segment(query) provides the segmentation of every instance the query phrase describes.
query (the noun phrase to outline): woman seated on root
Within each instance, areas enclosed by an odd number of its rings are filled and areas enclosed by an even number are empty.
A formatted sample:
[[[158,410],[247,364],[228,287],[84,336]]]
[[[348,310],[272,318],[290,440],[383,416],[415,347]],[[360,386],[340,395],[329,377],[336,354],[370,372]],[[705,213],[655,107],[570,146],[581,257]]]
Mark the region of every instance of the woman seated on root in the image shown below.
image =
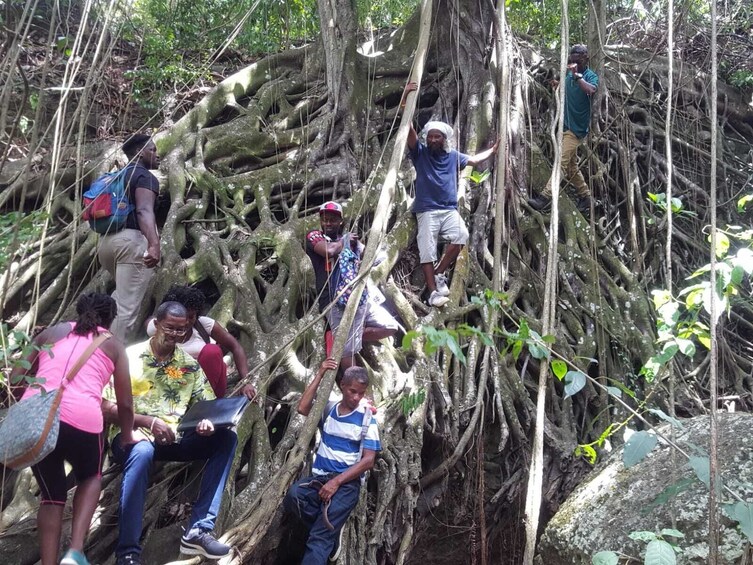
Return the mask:
[[[110,337],[99,345],[67,385],[60,406],[60,425],[57,443],[53,451],[31,468],[42,494],[37,520],[42,565],[53,565],[58,563],[63,514],[67,498],[66,461],[71,465],[77,486],[74,497],[70,548],[61,561],[61,565],[88,565],[83,552],[84,542],[101,493],[101,469],[103,458],[103,417],[101,409],[102,391],[114,374],[114,387],[119,409],[118,416],[124,445],[136,443],[131,433],[134,415],[128,361],[123,344],[116,337]],[[100,333],[109,329],[117,313],[116,302],[108,295],[88,292],[79,298],[76,309],[79,318],[74,322],[65,322],[47,328],[34,339],[35,349],[27,358],[29,370],[17,366],[11,374],[11,382],[23,381],[13,390],[25,389],[23,399],[40,393],[40,387],[28,387],[22,378],[27,372],[39,377],[45,390],[54,394],[71,368]],[[49,351],[40,349],[49,345]]]
[[[194,287],[173,285],[164,296],[163,302],[173,301],[182,304],[188,312],[189,330],[178,344],[183,350],[197,360],[207,377],[217,398],[224,398],[227,388],[227,367],[223,358],[223,349],[231,353],[237,370],[241,378],[245,378],[248,374],[247,358],[241,345],[218,321],[198,314],[205,306],[205,296],[202,291]],[[147,325],[147,334],[152,337],[155,332],[154,318]]]

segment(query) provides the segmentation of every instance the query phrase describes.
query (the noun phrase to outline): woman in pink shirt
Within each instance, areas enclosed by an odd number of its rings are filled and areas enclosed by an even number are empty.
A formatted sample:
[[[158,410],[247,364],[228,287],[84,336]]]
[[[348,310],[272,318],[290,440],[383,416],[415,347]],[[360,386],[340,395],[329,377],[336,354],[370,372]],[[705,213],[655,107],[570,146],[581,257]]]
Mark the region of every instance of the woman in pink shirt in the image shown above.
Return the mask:
[[[101,493],[101,468],[103,457],[103,418],[101,408],[102,391],[113,375],[123,443],[133,443],[133,406],[128,361],[123,344],[116,337],[110,337],[99,346],[65,388],[60,407],[60,430],[55,450],[31,468],[42,493],[37,519],[42,565],[57,564],[63,516],[67,495],[65,460],[71,464],[77,485],[74,498],[70,548],[60,565],[88,565],[83,552],[84,541]],[[27,359],[31,368],[28,372],[42,381],[41,388],[54,393],[69,370],[98,335],[109,328],[117,313],[116,302],[106,294],[88,293],[81,296],[77,303],[78,321],[61,323],[47,328],[34,339],[35,350]],[[40,393],[39,386],[27,387],[24,377],[28,370],[18,367],[11,373],[11,383],[20,382],[14,390],[25,388],[23,399]],[[49,352],[40,350],[44,346],[50,347]]]

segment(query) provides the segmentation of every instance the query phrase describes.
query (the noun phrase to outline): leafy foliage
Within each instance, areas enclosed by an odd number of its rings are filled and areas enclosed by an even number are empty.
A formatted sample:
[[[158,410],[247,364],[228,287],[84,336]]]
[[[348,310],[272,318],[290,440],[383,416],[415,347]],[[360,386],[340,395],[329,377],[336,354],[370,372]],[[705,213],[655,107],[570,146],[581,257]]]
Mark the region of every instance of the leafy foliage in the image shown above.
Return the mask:
[[[43,210],[37,210],[29,213],[25,213],[16,211],[0,215],[0,272],[4,272],[11,262],[17,259],[25,250],[28,245],[38,241],[42,230],[41,226],[47,216]]]

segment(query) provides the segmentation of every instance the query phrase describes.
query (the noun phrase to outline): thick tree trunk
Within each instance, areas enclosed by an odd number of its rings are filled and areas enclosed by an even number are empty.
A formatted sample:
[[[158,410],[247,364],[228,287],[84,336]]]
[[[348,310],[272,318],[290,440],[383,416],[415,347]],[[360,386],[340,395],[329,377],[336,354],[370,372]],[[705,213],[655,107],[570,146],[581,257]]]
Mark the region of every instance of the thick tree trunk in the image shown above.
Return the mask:
[[[345,563],[472,562],[488,551],[489,562],[520,563],[522,502],[535,416],[535,381],[540,361],[525,347],[517,358],[507,351],[522,321],[539,334],[549,218],[521,206],[518,194],[530,189],[533,177],[547,178],[551,151],[546,139],[553,101],[545,82],[552,72],[513,38],[492,67],[494,11],[491,3],[436,1],[431,44],[415,116],[417,128],[433,117],[455,125],[459,150],[472,154],[485,148],[496,136],[498,114],[506,117],[509,133],[504,169],[506,194],[498,194],[490,181],[462,183],[461,209],[472,235],[452,274],[451,304],[441,311],[424,306],[413,219],[408,209],[412,169],[404,163],[384,238],[388,259],[370,274],[382,287],[406,331],[432,326],[456,338],[460,349],[432,348],[423,334],[405,351],[390,343],[365,348],[362,361],[373,373],[384,448],[346,531]],[[211,314],[237,335],[247,352],[263,403],[249,411],[239,429],[239,447],[219,527],[239,550],[235,563],[294,563],[302,542],[278,508],[285,490],[306,464],[317,421],[296,416],[292,407],[323,355],[323,322],[316,308],[312,270],[303,248],[304,234],[318,223],[316,207],[330,198],[346,202],[346,214],[365,234],[375,214],[386,173],[385,159],[394,145],[393,124],[417,39],[417,17],[399,32],[379,37],[369,73],[355,46],[355,16],[348,0],[320,0],[323,45],[272,55],[230,76],[158,138],[165,198],[159,205],[164,263],[144,310],[160,300],[170,283],[187,282],[203,288],[213,304]],[[662,283],[653,240],[660,239],[643,188],[660,193],[663,168],[661,93],[662,60],[654,59],[651,75],[645,73],[644,53],[623,50],[608,54],[622,61],[619,75],[606,68],[601,78],[609,97],[587,160],[591,180],[605,185],[604,209],[590,223],[562,196],[554,351],[568,359],[598,359],[586,369],[591,376],[609,379],[663,403],[662,382],[648,387],[634,375],[653,351],[654,320],[646,290]],[[84,226],[62,227],[76,216],[66,168],[51,198],[56,230],[50,230],[41,262],[38,241],[31,241],[3,279],[5,316],[23,327],[33,306],[45,323],[69,315],[77,291],[112,286],[94,264],[95,236]],[[568,399],[557,379],[549,384],[544,440],[543,523],[589,467],[572,454],[577,444],[596,441],[603,430],[603,414],[621,414],[592,384]],[[691,120],[703,120],[701,82],[687,66],[675,76],[685,87],[676,138],[677,189],[697,215],[678,218],[675,232],[678,276],[691,273],[704,225],[705,179],[696,164],[710,162],[706,141],[692,137]],[[185,519],[196,470],[170,464],[156,471],[146,508],[145,546],[154,563],[177,559],[178,525]],[[28,472],[5,475],[0,552],[14,563],[33,563],[38,555],[34,538],[35,488]],[[720,100],[728,120],[722,162],[728,182],[721,189],[729,202],[747,179],[733,157],[750,151],[751,112],[739,92],[728,89]],[[107,470],[100,519],[93,527],[87,552],[93,562],[111,563],[119,482],[117,467]],[[751,365],[730,331],[722,389],[743,393],[751,386]],[[41,192],[50,176],[37,183],[0,171],[3,204],[11,203],[24,187]],[[699,394],[690,387],[676,399],[680,414],[703,407]],[[500,108],[497,69],[506,68],[512,82]],[[740,309],[735,322],[743,336],[753,325],[753,310]],[[43,293],[33,295],[37,269]],[[510,216],[495,222],[501,209]]]

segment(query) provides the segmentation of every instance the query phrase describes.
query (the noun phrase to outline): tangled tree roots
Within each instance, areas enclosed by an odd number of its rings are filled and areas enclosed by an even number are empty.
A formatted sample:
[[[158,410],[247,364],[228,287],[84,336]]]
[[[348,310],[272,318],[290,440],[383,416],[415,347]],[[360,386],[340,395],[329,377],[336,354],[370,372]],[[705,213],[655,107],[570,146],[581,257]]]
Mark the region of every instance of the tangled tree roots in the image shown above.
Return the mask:
[[[370,88],[353,91],[352,107],[331,111],[320,53],[311,47],[268,57],[232,75],[157,139],[163,159],[162,268],[144,306],[144,315],[173,283],[190,282],[203,288],[213,301],[211,314],[237,335],[249,355],[264,407],[251,409],[239,429],[240,444],[219,527],[240,551],[234,562],[269,563],[282,560],[280,500],[306,457],[316,421],[303,421],[292,408],[323,353],[323,324],[315,306],[312,271],[303,246],[305,232],[317,224],[316,206],[329,199],[346,200],[346,214],[361,231],[373,214],[393,141],[391,134],[418,27],[415,20],[383,42],[394,42],[384,56],[362,61],[355,71]],[[438,563],[437,547],[452,561],[483,546],[518,563],[522,532],[520,517],[534,417],[536,360],[525,351],[518,359],[500,355],[504,340],[489,346],[478,336],[463,341],[464,363],[446,349],[427,356],[418,345],[406,352],[387,343],[366,349],[362,361],[374,371],[384,448],[347,530],[346,563],[403,563],[409,554]],[[586,165],[600,205],[591,221],[562,196],[557,351],[566,358],[599,360],[581,368],[593,376],[639,387],[635,372],[653,351],[653,322],[646,290],[663,282],[657,250],[662,216],[646,206],[645,191],[661,192],[665,171],[662,142],[664,82],[660,60],[648,71],[637,53],[621,51],[609,54],[620,65],[607,67],[598,129],[592,133]],[[492,336],[486,302],[468,300],[491,287],[493,261],[503,261],[506,278],[501,325],[512,332],[522,318],[538,330],[549,219],[521,205],[522,190],[547,178],[544,156],[552,100],[543,80],[548,73],[529,49],[514,48],[501,63],[514,69],[507,179],[508,193],[498,196],[489,180],[461,193],[472,240],[454,269],[450,306],[438,311],[420,303],[414,222],[400,185],[386,238],[388,261],[373,272],[408,331],[423,325],[452,329],[465,322]],[[78,224],[79,194],[59,187],[47,201],[54,223],[44,239],[44,261],[39,261],[42,242],[35,242],[3,280],[5,316],[18,312],[17,325],[29,330],[36,319],[48,323],[66,316],[77,293],[111,284],[93,265],[98,236]],[[492,118],[499,95],[486,47],[473,39],[477,22],[491,21],[488,5],[457,15],[469,28],[436,28],[418,108],[419,123],[433,117],[456,123],[462,150],[472,154],[492,140]],[[675,78],[683,85],[675,134],[678,190],[695,215],[677,219],[676,279],[698,265],[705,219],[708,155],[706,94],[694,72],[687,68]],[[560,382],[553,382],[546,430],[545,515],[554,511],[588,468],[572,456],[576,444],[595,440],[615,415],[606,396],[589,387],[575,397],[563,398]],[[153,561],[176,559],[179,531],[199,469],[170,464],[155,472],[145,511],[145,547]],[[33,537],[36,487],[28,471],[4,475],[1,552],[12,563],[34,563],[39,554]],[[736,156],[748,152],[753,116],[736,91],[727,91],[723,100],[727,120],[721,162],[727,175],[720,201],[731,199],[748,177]],[[101,511],[93,527],[87,551],[94,562],[110,563],[116,536],[118,469],[107,469]],[[741,337],[724,343],[728,390],[750,388],[751,364]],[[491,222],[497,197],[507,199],[509,233],[505,233],[503,258],[491,256]],[[42,172],[37,178],[6,182],[3,203],[43,188],[50,179]],[[470,543],[437,542],[436,523],[457,527]],[[680,405],[689,413],[700,409],[703,383],[693,383]],[[426,401],[404,415],[399,398],[422,388]],[[753,325],[749,308],[735,318],[730,334]],[[348,119],[362,129],[348,137],[337,122]]]

